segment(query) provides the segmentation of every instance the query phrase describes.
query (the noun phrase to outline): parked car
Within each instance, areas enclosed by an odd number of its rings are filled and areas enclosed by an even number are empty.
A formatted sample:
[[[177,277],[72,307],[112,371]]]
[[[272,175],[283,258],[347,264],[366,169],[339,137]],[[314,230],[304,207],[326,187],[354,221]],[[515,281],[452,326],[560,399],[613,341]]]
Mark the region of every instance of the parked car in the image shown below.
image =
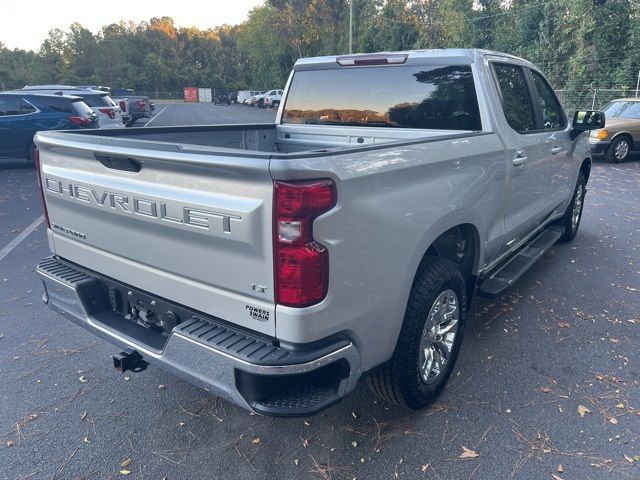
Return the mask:
[[[300,416],[314,414],[341,400],[366,375],[373,391],[390,402],[417,409],[433,401],[444,388],[460,351],[468,308],[474,293],[494,298],[506,290],[558,241],[572,241],[578,232],[592,163],[587,130],[604,127],[603,112],[582,111],[570,122],[549,83],[534,65],[517,57],[490,51],[452,49],[320,57],[297,60],[288,85],[285,105],[274,124],[162,127],[124,132],[41,132],[36,135],[52,256],[36,267],[45,288],[43,300],[55,311],[124,350],[112,358],[117,369],[140,371],[152,362],[243,407],[270,416]]]
[[[8,157],[33,159],[33,137],[37,131],[98,128],[97,116],[83,101],[80,97],[60,96],[23,93],[0,92],[0,157]]]
[[[139,118],[150,118],[154,108],[153,102],[150,101],[149,97],[145,96],[136,95],[133,89],[117,88],[113,88],[111,91],[111,95],[114,101],[120,104],[120,107],[123,112],[123,123],[127,126],[132,126]],[[123,105],[126,110],[123,110]]]
[[[237,96],[237,103],[244,104],[252,97],[261,93],[263,93],[259,91],[238,91]]]
[[[629,159],[632,152],[640,150],[640,98],[624,98],[614,100],[605,107],[606,123],[604,128],[591,131],[589,139],[592,150],[595,154],[604,154],[607,161],[615,163],[621,163]]]
[[[98,116],[100,128],[107,128],[122,127],[123,125],[121,109],[111,98],[108,93],[102,91],[71,86],[63,85],[37,85],[33,86],[26,86],[16,91],[25,92],[76,96],[81,97],[88,106],[91,107]]]
[[[253,96],[245,102],[246,105],[256,107],[260,107],[263,105],[265,94],[264,92],[258,94]]]
[[[280,104],[283,94],[283,90],[271,90],[266,93],[264,98],[263,105],[265,107],[278,108]]]

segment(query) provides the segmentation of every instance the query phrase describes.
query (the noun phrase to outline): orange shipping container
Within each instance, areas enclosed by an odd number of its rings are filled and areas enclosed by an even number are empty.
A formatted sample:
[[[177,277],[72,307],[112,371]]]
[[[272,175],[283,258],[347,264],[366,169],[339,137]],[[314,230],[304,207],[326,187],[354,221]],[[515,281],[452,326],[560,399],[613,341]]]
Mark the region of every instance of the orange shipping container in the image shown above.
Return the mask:
[[[196,87],[184,87],[184,101],[187,102],[198,102],[198,88]]]

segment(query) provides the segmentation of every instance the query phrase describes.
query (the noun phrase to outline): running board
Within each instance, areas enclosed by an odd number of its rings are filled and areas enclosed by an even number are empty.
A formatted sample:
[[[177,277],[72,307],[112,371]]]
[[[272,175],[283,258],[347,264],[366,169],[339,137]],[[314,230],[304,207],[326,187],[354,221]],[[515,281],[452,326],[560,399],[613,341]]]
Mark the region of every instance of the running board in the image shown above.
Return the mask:
[[[505,262],[500,265],[495,271],[486,277],[480,282],[478,290],[478,295],[489,298],[494,298],[503,292],[519,279],[543,254],[551,248],[564,233],[564,227],[552,226],[544,230]]]

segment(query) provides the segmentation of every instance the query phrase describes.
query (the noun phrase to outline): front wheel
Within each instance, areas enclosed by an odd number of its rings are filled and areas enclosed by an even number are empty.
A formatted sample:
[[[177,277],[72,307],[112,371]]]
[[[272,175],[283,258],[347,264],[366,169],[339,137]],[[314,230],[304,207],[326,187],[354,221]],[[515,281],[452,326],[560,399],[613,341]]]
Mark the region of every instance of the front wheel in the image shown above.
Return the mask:
[[[605,153],[605,156],[608,161],[612,163],[621,163],[625,162],[628,158],[630,154],[631,148],[631,143],[630,139],[626,136],[622,136],[613,140],[611,144]]]
[[[583,173],[580,172],[571,202],[567,208],[564,216],[560,222],[565,229],[564,233],[559,240],[563,242],[567,242],[574,239],[578,231],[581,220],[586,192],[586,179]]]
[[[466,315],[467,300],[465,280],[458,266],[452,261],[441,259],[433,259],[421,268],[413,285],[399,337],[392,358],[369,375],[368,380],[371,389],[380,397],[392,403],[413,409],[421,409],[436,399],[445,386],[452,371],[461,346]]]

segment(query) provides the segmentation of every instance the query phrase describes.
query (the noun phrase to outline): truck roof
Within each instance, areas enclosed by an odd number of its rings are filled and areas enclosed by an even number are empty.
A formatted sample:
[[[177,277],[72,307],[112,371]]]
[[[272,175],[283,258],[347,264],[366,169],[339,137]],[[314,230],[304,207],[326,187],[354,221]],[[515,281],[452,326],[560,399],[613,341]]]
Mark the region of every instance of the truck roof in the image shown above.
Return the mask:
[[[395,57],[406,56],[406,61],[402,62],[398,62],[406,65],[415,64],[423,64],[426,59],[435,64],[448,64],[452,63],[463,64],[469,64],[477,62],[481,58],[486,56],[501,57],[507,60],[529,66],[534,66],[529,62],[519,57],[504,53],[495,51],[480,49],[423,49],[415,50],[348,54],[316,57],[301,58],[294,64],[294,70],[307,70],[333,68],[340,68],[339,60],[343,61],[348,59],[363,60],[370,58]]]

